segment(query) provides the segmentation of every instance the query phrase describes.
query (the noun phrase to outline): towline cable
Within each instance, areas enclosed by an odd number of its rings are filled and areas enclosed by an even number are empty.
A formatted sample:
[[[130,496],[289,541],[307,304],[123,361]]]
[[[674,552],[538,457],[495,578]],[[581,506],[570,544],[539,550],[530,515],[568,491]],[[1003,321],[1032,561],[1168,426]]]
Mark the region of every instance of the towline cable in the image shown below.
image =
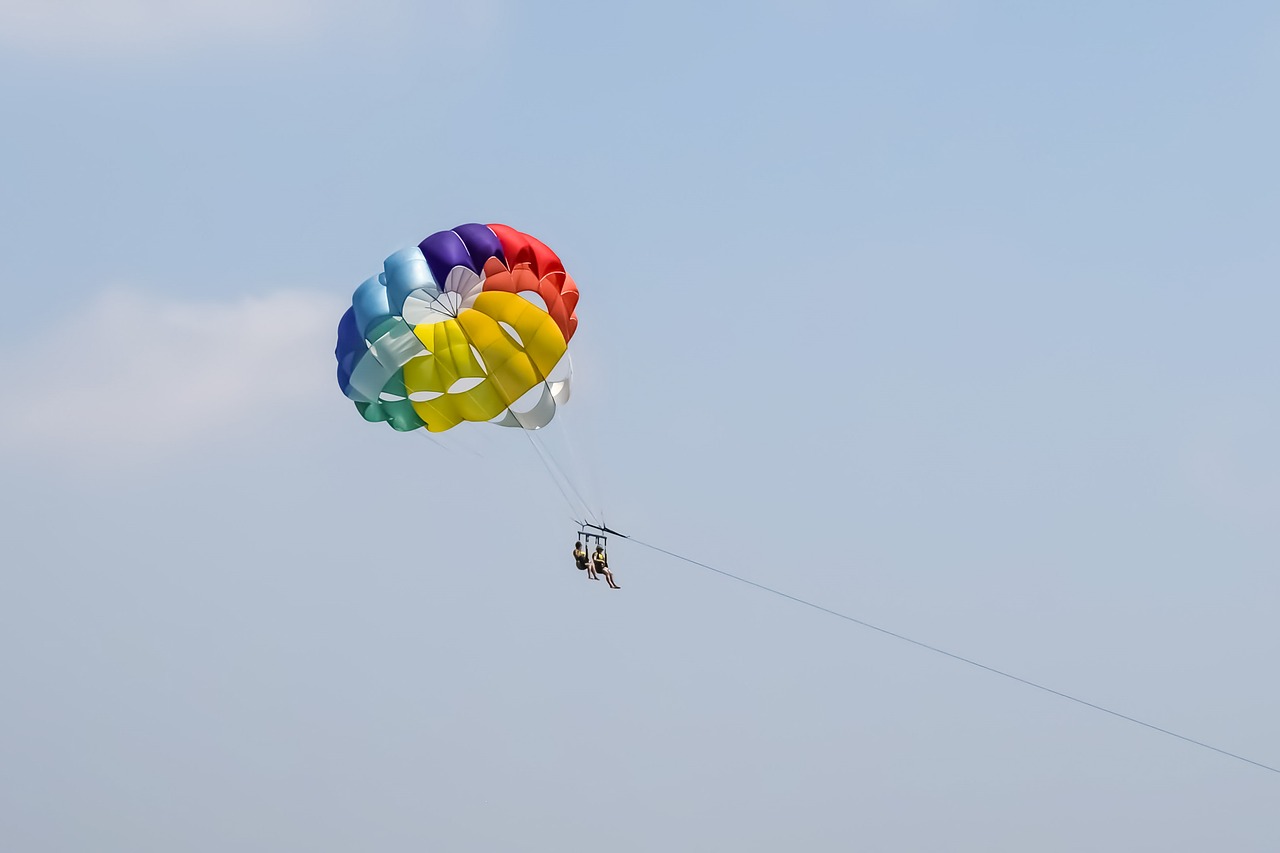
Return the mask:
[[[802,605],[893,638],[1038,690],[1202,748],[1280,775],[1280,768],[1269,765],[1077,697],[975,660],[890,630],[852,616],[674,552],[633,537],[625,537],[628,541],[651,550]]]

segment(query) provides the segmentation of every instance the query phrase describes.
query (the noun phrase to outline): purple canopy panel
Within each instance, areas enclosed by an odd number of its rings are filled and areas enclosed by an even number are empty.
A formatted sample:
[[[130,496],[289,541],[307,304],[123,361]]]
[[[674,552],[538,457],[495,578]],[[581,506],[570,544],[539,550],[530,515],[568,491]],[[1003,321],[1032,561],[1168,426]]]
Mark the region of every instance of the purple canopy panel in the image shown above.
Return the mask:
[[[480,270],[474,264],[466,246],[458,234],[451,231],[443,231],[432,234],[419,244],[437,286],[443,288],[451,270],[458,266],[467,268],[478,274]]]
[[[457,226],[453,230],[461,239],[466,246],[476,271],[482,270],[487,260],[495,257],[505,265],[506,262],[499,239],[488,226],[476,223],[470,223]]]

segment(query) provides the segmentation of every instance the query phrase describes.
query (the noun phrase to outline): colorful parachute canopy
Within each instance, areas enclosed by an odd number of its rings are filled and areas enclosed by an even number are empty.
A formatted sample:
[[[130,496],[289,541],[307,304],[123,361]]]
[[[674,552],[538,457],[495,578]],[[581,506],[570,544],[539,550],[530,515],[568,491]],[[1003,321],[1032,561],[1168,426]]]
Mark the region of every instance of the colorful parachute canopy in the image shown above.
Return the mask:
[[[437,433],[466,421],[490,421],[500,425],[533,429],[546,425],[569,394],[567,346],[576,329],[577,287],[554,252],[534,238],[501,224],[467,224],[429,236],[416,247],[396,252],[384,261],[384,272],[363,282],[354,292],[351,306],[339,321],[336,354],[338,384],[368,422],[384,421],[400,432],[421,428]]]

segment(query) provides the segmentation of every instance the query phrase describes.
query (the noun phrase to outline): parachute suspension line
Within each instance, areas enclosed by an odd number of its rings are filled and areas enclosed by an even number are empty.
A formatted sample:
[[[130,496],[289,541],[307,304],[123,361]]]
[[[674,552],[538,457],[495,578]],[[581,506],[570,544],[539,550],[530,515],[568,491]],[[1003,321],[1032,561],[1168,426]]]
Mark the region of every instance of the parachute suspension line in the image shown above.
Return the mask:
[[[746,578],[629,536],[629,541],[649,549],[816,610],[882,634],[1061,698],[1222,755],[1280,775],[1280,769],[1110,709],[946,650],[892,631]]]
[[[420,434],[421,436],[435,445],[439,448],[448,452],[453,452],[451,448],[446,447],[443,443],[429,434],[425,429],[420,428],[412,431],[416,434]]]
[[[577,499],[584,516],[595,522],[600,522],[591,509],[591,502],[584,497],[574,482],[574,478],[569,476],[549,448],[540,443],[540,436],[536,435],[539,430],[522,430],[535,448],[552,478],[557,481],[557,486],[575,514],[580,508],[574,506],[561,484],[567,487]],[[564,416],[567,406],[557,406],[556,416],[575,470],[579,470],[583,467],[577,458],[572,440]],[[551,393],[550,383],[547,377],[540,377],[545,393]]]
[[[583,499],[583,503],[588,506],[599,505],[601,492],[594,476],[594,469],[588,464],[584,464],[574,437],[576,430],[573,425],[577,418],[576,413],[571,412],[572,406],[559,406],[556,415],[560,429],[564,436],[569,458],[569,462],[575,474],[586,481],[582,484],[590,500]],[[544,377],[543,384],[550,391],[549,383]],[[601,516],[599,520],[603,523],[603,508],[601,508]],[[572,358],[566,354],[570,361],[570,369],[572,369]],[[575,492],[582,499],[582,495],[575,487]]]
[[[531,434],[531,430],[519,430],[525,434],[538,457],[542,462],[550,477],[572,512],[576,514],[582,512],[589,517],[593,517],[588,506],[555,462],[535,440]],[[565,487],[566,483],[578,500],[577,505]]]
[[[544,456],[542,450],[529,434],[528,430],[519,430],[528,437],[535,454],[542,463],[552,481],[572,512],[577,513],[581,507],[576,505],[562,484],[561,479],[553,469],[552,465]]]
[[[447,445],[443,442],[433,436],[425,429],[420,428],[412,431],[413,433],[418,434],[432,443],[442,450],[452,454],[457,454],[459,450]],[[482,454],[470,448],[461,448],[468,454],[473,456],[482,458]]]

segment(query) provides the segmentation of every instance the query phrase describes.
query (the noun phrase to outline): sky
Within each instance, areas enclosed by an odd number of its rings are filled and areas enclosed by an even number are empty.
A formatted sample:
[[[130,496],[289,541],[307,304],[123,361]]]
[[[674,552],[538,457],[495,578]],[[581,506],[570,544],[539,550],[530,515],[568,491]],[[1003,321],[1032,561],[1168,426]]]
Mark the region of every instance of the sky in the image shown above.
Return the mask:
[[[918,851],[1273,851],[1280,848],[1280,776],[982,671],[626,541],[611,541],[617,593],[572,569],[573,512],[521,434],[481,425],[433,440],[363,422],[334,382],[334,329],[353,289],[395,251],[462,222],[507,222],[552,246],[581,287],[573,399],[550,429],[596,513],[639,540],[1273,767],[1280,766],[1279,578],[1280,288],[1280,11],[1267,2],[1008,3],[896,0],[649,4],[90,0],[0,0],[0,294],[0,510],[0,847],[29,853],[183,851]]]

